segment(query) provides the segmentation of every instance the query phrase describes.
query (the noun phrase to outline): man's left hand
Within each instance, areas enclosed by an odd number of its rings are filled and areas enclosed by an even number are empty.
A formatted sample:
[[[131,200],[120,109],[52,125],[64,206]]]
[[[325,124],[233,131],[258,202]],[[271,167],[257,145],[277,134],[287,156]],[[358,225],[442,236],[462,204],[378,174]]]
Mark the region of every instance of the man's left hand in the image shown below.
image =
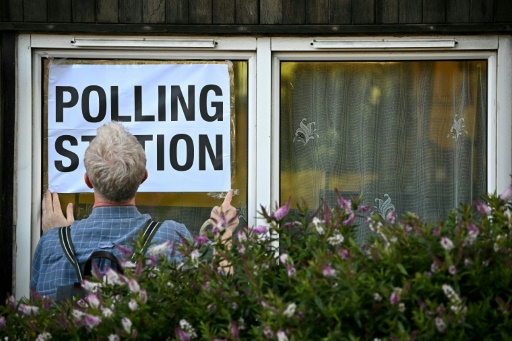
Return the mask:
[[[66,216],[63,214],[60,203],[59,198],[57,193],[53,193],[49,190],[47,190],[43,197],[42,204],[42,225],[43,233],[45,233],[52,228],[70,225],[74,222],[73,211],[73,203],[68,203],[66,211]]]

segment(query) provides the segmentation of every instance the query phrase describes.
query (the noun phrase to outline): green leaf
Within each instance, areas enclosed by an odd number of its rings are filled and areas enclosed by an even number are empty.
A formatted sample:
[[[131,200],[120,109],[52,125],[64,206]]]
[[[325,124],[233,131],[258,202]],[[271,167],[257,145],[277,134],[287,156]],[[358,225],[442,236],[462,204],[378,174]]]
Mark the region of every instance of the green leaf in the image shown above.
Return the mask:
[[[399,269],[402,274],[407,275],[408,275],[408,274],[405,268],[401,263],[397,263],[397,265],[396,265],[398,269]]]

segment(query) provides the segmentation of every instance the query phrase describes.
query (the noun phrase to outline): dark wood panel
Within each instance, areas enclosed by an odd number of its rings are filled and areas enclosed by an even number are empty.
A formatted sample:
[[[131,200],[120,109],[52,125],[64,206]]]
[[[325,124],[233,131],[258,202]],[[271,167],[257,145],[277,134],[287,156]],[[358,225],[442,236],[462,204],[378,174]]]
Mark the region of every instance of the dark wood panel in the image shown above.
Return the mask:
[[[474,23],[485,22],[492,22],[493,18],[493,0],[472,0],[470,10],[470,22]]]
[[[282,24],[282,18],[283,14],[282,9],[282,0],[260,0],[260,19],[259,24]]]
[[[494,0],[495,3],[494,22],[498,23],[503,22],[512,22],[512,1],[510,0]]]
[[[235,22],[239,24],[259,24],[259,0],[236,0],[235,6]]]
[[[165,23],[165,0],[144,0],[143,3],[142,13],[143,17],[143,23]]]
[[[352,0],[330,0],[330,24],[350,24],[352,21]]]
[[[235,0],[213,0],[213,15],[212,13],[213,19],[213,24],[235,24]]]
[[[14,234],[13,207],[14,143],[15,117],[15,56],[16,36],[14,32],[4,32],[0,34],[0,157],[2,161],[0,167],[0,246],[1,244],[0,253],[0,279],[0,298],[5,299],[8,294],[13,294],[13,238]]]
[[[399,0],[399,23],[422,23],[422,0]]]
[[[48,14],[48,22],[72,22],[71,17],[72,19],[71,12],[71,2],[68,0],[48,0],[48,8],[47,6]]]
[[[166,22],[172,24],[188,24],[188,19],[189,13],[188,2],[187,0],[167,0],[166,5]]]
[[[399,5],[398,0],[376,0],[376,23],[381,24],[395,24],[399,22]]]
[[[27,22],[47,22],[47,4],[46,0],[23,0],[23,10],[24,16],[23,20]]]
[[[189,0],[189,23],[194,24],[212,24],[212,0]]]
[[[352,2],[352,24],[371,24],[375,23],[375,0],[358,0]]]
[[[446,23],[464,23],[469,22],[470,12],[470,2],[466,0],[447,0],[447,4]]]
[[[307,0],[306,3],[306,24],[328,24],[330,16],[329,13],[329,0]]]
[[[446,4],[445,0],[423,0],[423,23],[444,23],[446,20],[446,9],[445,4]]]
[[[142,1],[138,0],[119,0],[119,23],[142,23]]]
[[[97,22],[102,23],[119,23],[119,13],[118,0],[97,0],[97,5],[96,9],[97,11]]]
[[[306,8],[306,0],[282,0],[283,14],[283,24],[304,24],[306,20],[305,10]]]
[[[369,35],[388,34],[398,35],[403,34],[507,34],[512,34],[512,26],[511,22],[503,23],[477,24],[464,23],[458,24],[394,24],[372,25],[241,25],[216,25],[146,24],[118,24],[54,23],[50,24],[45,23],[0,22],[0,31],[38,32],[53,33],[64,33],[111,34],[115,32],[119,34],[185,34],[238,35],[262,34],[267,35],[331,35],[336,33]]]
[[[72,16],[73,22],[80,23],[86,23],[95,22],[95,1],[72,0]]]
[[[0,21],[8,22],[11,21],[23,21],[23,2],[18,0],[0,0]]]

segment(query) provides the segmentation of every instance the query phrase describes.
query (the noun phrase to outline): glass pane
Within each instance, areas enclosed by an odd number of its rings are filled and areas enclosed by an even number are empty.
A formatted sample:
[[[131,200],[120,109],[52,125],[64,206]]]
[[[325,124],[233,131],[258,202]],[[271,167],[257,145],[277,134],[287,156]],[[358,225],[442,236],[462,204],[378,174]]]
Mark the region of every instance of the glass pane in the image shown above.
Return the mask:
[[[281,62],[280,152],[280,190],[281,202],[290,197],[296,202],[303,198],[313,207],[318,207],[321,197],[332,205],[335,201],[334,189],[338,189],[343,196],[360,195],[365,203],[384,216],[393,208],[398,215],[411,211],[428,220],[443,217],[461,202],[468,202],[485,193],[487,180],[486,166],[487,64],[485,60],[465,61],[336,62]]]
[[[247,137],[248,95],[248,61],[232,61],[233,67],[234,110],[232,115],[234,127],[231,144],[232,151],[231,160],[232,186],[236,191],[232,203],[240,212],[240,223],[244,225],[247,221],[247,189],[248,141]],[[204,221],[209,218],[212,207],[222,204],[223,198],[216,197],[219,193],[137,193],[136,198],[136,203],[140,212],[150,214],[154,220],[174,220],[185,224],[193,235],[197,235]],[[84,219],[91,213],[94,200],[92,193],[77,193],[75,194],[59,194],[62,207],[71,201],[74,205],[74,213],[75,219]],[[43,114],[43,191],[47,188],[48,171],[47,156],[47,109]],[[46,102],[47,98],[48,75],[47,62],[43,62],[44,77],[44,81],[43,108],[47,108]],[[165,61],[147,61],[153,63],[165,63]],[[77,61],[85,64],[88,60],[81,60]],[[145,63],[146,61],[136,61],[136,63]],[[77,179],[78,182],[84,179]]]

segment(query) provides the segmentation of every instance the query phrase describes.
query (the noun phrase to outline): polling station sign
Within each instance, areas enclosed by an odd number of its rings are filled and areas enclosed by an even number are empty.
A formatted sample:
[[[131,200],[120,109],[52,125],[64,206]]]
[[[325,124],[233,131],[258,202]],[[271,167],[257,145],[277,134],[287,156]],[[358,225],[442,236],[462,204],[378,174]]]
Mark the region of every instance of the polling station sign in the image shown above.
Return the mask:
[[[149,177],[139,188],[139,192],[196,192],[227,191],[231,186],[230,161],[230,76],[228,63],[167,64],[60,64],[51,62],[48,68],[48,182],[50,190],[62,193],[92,192],[83,181],[85,170],[82,157],[88,145],[95,135],[97,128],[112,120],[119,121],[136,137],[146,152]]]

